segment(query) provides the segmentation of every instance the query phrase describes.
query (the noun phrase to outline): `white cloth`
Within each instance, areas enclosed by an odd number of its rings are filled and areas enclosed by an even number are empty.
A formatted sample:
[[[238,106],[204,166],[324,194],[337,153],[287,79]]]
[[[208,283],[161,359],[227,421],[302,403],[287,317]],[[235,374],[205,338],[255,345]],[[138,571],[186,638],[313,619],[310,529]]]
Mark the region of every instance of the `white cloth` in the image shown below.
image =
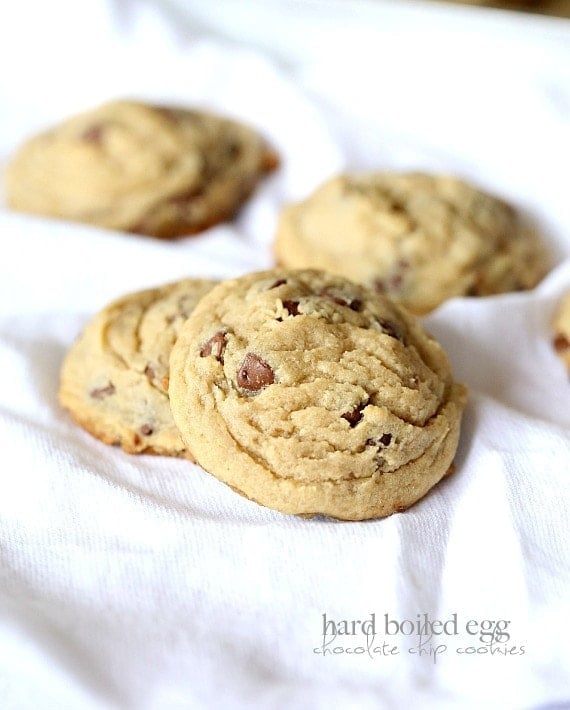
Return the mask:
[[[0,211],[3,251],[0,280],[0,560],[0,707],[4,710],[164,710],[194,708],[533,708],[569,705],[568,523],[570,440],[570,382],[550,345],[550,321],[559,296],[570,287],[570,203],[568,199],[570,38],[568,23],[419,3],[252,1],[120,3],[60,1],[5,3],[0,15],[0,158],[5,161],[19,142],[35,130],[113,96],[133,96],[207,106],[250,121],[265,132],[283,154],[283,168],[261,187],[239,219],[196,238],[167,243]],[[283,516],[241,498],[191,463],[159,457],[132,457],[98,442],[71,423],[56,401],[60,362],[79,330],[110,299],[129,291],[189,275],[230,276],[269,266],[277,213],[283,202],[303,197],[331,174],[346,167],[446,170],[466,177],[528,209],[542,225],[557,266],[535,292],[448,302],[425,321],[448,350],[457,375],[471,389],[454,473],[409,511],[380,521],[348,524]],[[374,621],[374,648],[390,641],[399,654],[322,654],[323,613],[328,621]],[[438,654],[416,655],[417,634],[385,636],[387,620],[440,619],[449,633],[434,635],[424,648]],[[325,648],[356,649],[368,640],[357,625],[355,636],[340,636]],[[496,636],[492,654],[477,626],[488,619],[510,636]]]

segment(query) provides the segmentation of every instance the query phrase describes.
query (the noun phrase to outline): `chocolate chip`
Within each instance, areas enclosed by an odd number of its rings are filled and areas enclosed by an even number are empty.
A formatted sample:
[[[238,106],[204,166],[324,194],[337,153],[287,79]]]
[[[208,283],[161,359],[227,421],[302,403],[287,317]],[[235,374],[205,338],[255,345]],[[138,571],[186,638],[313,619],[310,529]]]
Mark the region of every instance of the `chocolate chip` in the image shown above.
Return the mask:
[[[278,279],[270,286],[269,286],[268,290],[270,290],[279,286],[287,283],[286,279]]]
[[[379,448],[383,448],[389,446],[392,440],[392,435],[389,433],[384,433],[381,437],[367,439],[366,444],[368,446],[374,446]]]
[[[153,434],[153,427],[149,424],[145,424],[140,427],[140,433],[145,436],[149,436]]]
[[[398,340],[401,340],[402,336],[397,326],[392,322],[388,320],[381,318],[377,317],[376,320],[381,329],[382,329],[383,333],[389,336]]]
[[[101,144],[104,131],[104,124],[93,124],[93,125],[84,130],[80,136],[81,140],[90,143],[97,144]]]
[[[156,112],[160,114],[164,118],[169,121],[175,124],[179,122],[182,116],[185,115],[185,118],[190,118],[189,114],[186,116],[184,111],[171,107],[159,106],[155,107]],[[190,112],[187,113],[190,114]]]
[[[200,351],[200,357],[206,357],[211,355],[220,362],[223,362],[223,355],[226,345],[225,336],[225,332],[219,331],[206,342],[202,347]]]
[[[240,144],[236,141],[230,141],[226,147],[226,154],[229,159],[234,160],[238,158],[241,153],[242,149]]]
[[[285,300],[282,303],[284,307],[291,316],[295,316],[299,315],[299,309],[298,311],[299,301]]]
[[[566,336],[562,334],[557,334],[553,341],[553,347],[558,353],[562,353],[570,349],[570,342]]]
[[[355,311],[359,311],[362,306],[362,302],[358,299],[351,299],[337,294],[333,292],[328,289],[323,289],[317,294],[320,296],[332,302],[342,306],[348,307]]]
[[[94,399],[101,400],[108,396],[113,395],[116,391],[115,386],[110,382],[107,386],[95,389],[90,392],[90,396]]]
[[[400,274],[396,274],[389,278],[388,285],[388,290],[393,291],[398,290],[402,284],[403,278]]]
[[[347,412],[341,415],[344,419],[348,421],[351,427],[351,428],[357,425],[361,420],[363,416],[362,412],[368,404],[363,402],[350,412]]]
[[[402,286],[403,278],[401,274],[395,274],[384,279],[375,279],[372,283],[372,287],[376,292],[381,293],[396,291]]]
[[[177,306],[178,314],[185,319],[187,319],[192,311],[194,306],[193,300],[190,296],[186,295],[179,298],[177,302]]]
[[[275,383],[275,376],[271,367],[262,359],[258,356],[248,352],[237,373],[237,382],[240,387],[246,390],[254,392],[260,390],[266,386]]]

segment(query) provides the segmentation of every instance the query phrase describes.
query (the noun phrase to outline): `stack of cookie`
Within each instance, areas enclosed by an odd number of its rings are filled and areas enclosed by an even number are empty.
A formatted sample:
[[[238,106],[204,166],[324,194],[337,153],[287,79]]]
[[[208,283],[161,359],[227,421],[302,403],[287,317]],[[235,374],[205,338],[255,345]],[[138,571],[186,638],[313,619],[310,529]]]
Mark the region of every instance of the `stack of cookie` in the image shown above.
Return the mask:
[[[349,521],[384,516],[412,505],[451,470],[466,396],[464,386],[455,383],[443,348],[424,332],[416,319],[386,297],[366,287],[323,271],[276,269],[216,284],[190,279],[128,296],[108,306],[88,325],[67,356],[62,370],[60,400],[78,423],[105,442],[122,446],[126,451],[192,457],[208,471],[246,497],[283,512],[304,515],[324,514]]]
[[[89,323],[66,357],[61,374],[60,401],[76,421],[96,438],[130,452],[190,458],[244,496],[282,512],[308,516],[320,514],[351,521],[379,517],[409,508],[452,469],[467,390],[455,381],[442,346],[424,332],[417,318],[454,296],[481,296],[534,287],[548,269],[537,234],[509,205],[455,178],[422,174],[370,174],[334,176],[304,201],[283,209],[274,241],[278,268],[223,282],[191,278],[129,295],[107,306]],[[98,226],[162,238],[194,234],[234,215],[262,177],[278,166],[278,154],[253,129],[209,113],[120,101],[74,118],[26,143],[8,167],[8,202],[15,209],[92,223]],[[564,313],[557,324],[556,348],[566,356],[570,330]]]

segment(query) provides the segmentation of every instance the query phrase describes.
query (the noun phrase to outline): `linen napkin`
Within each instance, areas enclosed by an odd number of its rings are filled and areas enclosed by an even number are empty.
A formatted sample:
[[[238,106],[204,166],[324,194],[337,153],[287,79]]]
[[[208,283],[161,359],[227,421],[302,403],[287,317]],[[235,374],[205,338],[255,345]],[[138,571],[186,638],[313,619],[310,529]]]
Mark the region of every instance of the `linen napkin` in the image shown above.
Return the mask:
[[[570,382],[551,346],[550,322],[561,294],[570,288],[570,217],[567,188],[570,51],[568,25],[516,19],[516,32],[502,14],[440,8],[434,3],[242,2],[238,3],[23,2],[1,9],[0,155],[4,163],[26,135],[110,97],[127,96],[207,107],[252,122],[282,152],[283,168],[263,184],[236,220],[198,236],[169,243],[0,210],[4,249],[0,270],[0,469],[0,707],[12,710],[164,710],[188,708],[514,708],[565,707],[570,703],[568,636],[568,481],[570,454]],[[555,268],[534,291],[479,299],[453,299],[424,320],[449,353],[456,375],[471,390],[454,473],[409,511],[383,520],[355,523],[297,519],[261,507],[239,496],[190,462],[150,456],[130,456],[98,442],[73,424],[57,403],[59,371],[64,354],[87,321],[113,297],[184,276],[228,277],[271,266],[276,219],[283,203],[302,198],[335,171],[363,169],[428,169],[455,173],[505,197],[529,212],[541,228]]]

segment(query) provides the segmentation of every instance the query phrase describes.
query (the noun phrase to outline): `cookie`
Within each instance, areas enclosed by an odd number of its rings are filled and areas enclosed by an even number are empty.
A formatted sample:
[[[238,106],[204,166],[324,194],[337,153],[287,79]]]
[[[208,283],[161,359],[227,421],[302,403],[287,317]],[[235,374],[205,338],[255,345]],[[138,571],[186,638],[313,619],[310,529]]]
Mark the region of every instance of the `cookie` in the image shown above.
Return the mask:
[[[343,278],[315,270],[276,269],[221,283],[203,298],[181,330],[171,356],[170,400],[172,412],[184,442],[206,470],[247,498],[284,513],[311,515],[320,514],[340,519],[359,520],[389,515],[413,504],[450,471],[457,445],[466,392],[463,386],[454,382],[446,355],[438,343],[425,334],[417,320],[381,294]]]
[[[181,439],[171,416],[168,397],[169,361],[170,352],[181,327],[201,297],[214,286],[215,281],[187,279],[156,288],[130,294],[109,305],[93,318],[68,353],[62,368],[59,395],[61,405],[68,410],[75,421],[95,437],[108,444],[121,446],[128,453],[150,453],[193,458]]]
[[[193,234],[232,217],[249,195],[262,176],[277,166],[278,156],[253,129],[237,122],[206,112],[154,106],[132,101],[114,101],[86,113],[73,117],[53,129],[34,137],[24,144],[8,166],[6,179],[8,205],[15,210],[92,224],[105,228],[164,238]]]
[[[370,173],[359,175],[340,175],[326,182],[305,201],[285,208],[281,215],[276,238],[276,256],[280,265],[291,268],[322,268],[363,283],[389,295],[416,314],[426,314],[451,297],[469,295],[482,296],[533,287],[547,271],[545,256],[536,236],[509,205],[455,178],[418,174]]]
[[[562,299],[558,307],[552,326],[554,334],[552,343],[555,350],[570,371],[570,290]]]

